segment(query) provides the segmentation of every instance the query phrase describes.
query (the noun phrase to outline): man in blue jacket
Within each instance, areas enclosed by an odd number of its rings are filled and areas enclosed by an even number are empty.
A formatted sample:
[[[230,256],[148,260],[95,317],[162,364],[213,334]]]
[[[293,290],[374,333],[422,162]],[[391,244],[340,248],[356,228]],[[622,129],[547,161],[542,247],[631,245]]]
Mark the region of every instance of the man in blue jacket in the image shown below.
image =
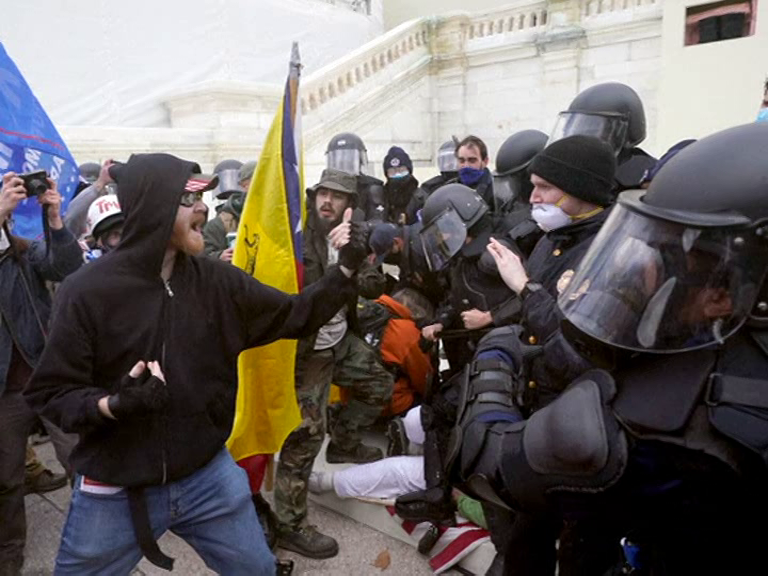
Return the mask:
[[[26,534],[24,499],[24,473],[27,438],[36,417],[22,397],[22,391],[39,359],[44,347],[51,302],[45,281],[60,281],[68,274],[78,269],[83,262],[82,251],[73,235],[63,225],[60,210],[62,200],[54,182],[49,180],[50,188],[36,199],[46,210],[51,242],[32,242],[11,235],[10,222],[15,209],[27,196],[23,180],[11,171],[3,175],[0,196],[0,575],[16,575],[21,571]],[[53,439],[62,434],[44,421]],[[55,442],[61,461],[66,462],[67,455],[59,451],[59,444]]]

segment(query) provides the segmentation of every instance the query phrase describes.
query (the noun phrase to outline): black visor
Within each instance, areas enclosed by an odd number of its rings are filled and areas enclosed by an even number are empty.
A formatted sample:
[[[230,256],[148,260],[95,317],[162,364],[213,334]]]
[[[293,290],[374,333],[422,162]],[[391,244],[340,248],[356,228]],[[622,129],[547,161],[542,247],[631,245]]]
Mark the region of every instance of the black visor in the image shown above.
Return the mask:
[[[449,207],[420,231],[420,237],[426,258],[431,271],[437,271],[443,268],[453,256],[459,252],[465,244],[467,233],[465,224],[453,208]]]
[[[565,111],[560,113],[547,145],[569,136],[578,135],[593,136],[608,144],[618,156],[623,148],[626,141],[628,129],[628,121],[626,117],[620,114],[577,112]]]

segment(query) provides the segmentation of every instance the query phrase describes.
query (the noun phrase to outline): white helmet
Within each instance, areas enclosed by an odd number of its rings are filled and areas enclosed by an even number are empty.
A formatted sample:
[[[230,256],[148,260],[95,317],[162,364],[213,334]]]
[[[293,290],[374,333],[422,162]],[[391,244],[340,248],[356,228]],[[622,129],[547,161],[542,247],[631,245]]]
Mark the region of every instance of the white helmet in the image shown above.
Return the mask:
[[[88,210],[86,222],[86,236],[91,236],[95,237],[110,224],[120,222],[124,219],[117,196],[113,194],[108,194],[98,198],[92,202]]]

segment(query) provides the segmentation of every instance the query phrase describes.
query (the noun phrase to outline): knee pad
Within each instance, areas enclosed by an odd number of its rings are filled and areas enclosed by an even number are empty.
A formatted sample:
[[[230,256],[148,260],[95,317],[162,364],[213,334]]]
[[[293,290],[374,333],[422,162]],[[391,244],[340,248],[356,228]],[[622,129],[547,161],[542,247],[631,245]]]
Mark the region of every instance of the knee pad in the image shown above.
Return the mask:
[[[623,474],[627,460],[627,440],[609,406],[615,394],[615,385],[609,373],[597,370],[588,372],[572,384],[560,397],[526,421],[514,422],[504,421],[484,422],[482,414],[461,429],[460,457],[453,473],[461,485],[476,497],[517,510],[534,512],[547,508],[549,494],[560,492],[601,492],[613,485]]]
[[[481,359],[473,362],[465,368],[458,383],[459,399],[457,418],[450,435],[447,451],[446,464],[449,471],[461,452],[461,468],[463,473],[480,454],[485,441],[487,430],[496,422],[515,422],[522,419],[514,400],[518,387],[518,377],[510,363],[495,359]]]
[[[616,393],[615,384],[609,373],[601,370],[593,370],[586,373],[568,387],[554,402],[534,413],[528,421],[516,450],[504,450],[501,467],[504,488],[512,501],[520,503],[529,502],[542,505],[548,495],[555,492],[595,493],[604,491],[618,481],[626,467],[628,452],[626,436],[613,415],[610,405]]]

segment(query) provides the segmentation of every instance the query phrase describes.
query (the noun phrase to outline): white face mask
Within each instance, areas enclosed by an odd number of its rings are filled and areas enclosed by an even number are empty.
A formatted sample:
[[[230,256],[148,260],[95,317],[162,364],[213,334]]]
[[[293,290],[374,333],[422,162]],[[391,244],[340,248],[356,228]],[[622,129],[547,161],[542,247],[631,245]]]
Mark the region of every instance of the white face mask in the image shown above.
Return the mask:
[[[10,247],[10,243],[8,239],[4,229],[0,227],[0,253],[4,252],[6,250]]]
[[[546,232],[557,229],[572,223],[572,218],[558,206],[553,204],[533,204],[531,212],[533,218],[542,230]]]

